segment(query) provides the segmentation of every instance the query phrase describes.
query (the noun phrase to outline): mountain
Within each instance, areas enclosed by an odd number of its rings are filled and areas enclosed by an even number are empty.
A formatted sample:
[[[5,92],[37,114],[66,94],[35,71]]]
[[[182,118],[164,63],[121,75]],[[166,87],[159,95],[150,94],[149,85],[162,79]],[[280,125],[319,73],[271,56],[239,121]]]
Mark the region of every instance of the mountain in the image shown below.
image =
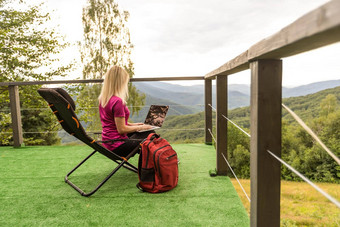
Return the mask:
[[[203,142],[204,138],[204,112],[200,112],[194,114],[178,116],[171,116],[167,117],[162,128],[156,131],[162,135],[162,136],[172,142],[180,143],[187,142],[193,143],[194,142]],[[307,122],[318,117],[320,112],[320,103],[328,94],[334,94],[337,98],[339,104],[340,102],[340,86],[334,88],[328,89],[304,96],[284,98],[282,102],[295,112],[303,121]],[[250,126],[250,107],[236,108],[228,111],[228,118],[230,119],[238,125],[249,130]],[[289,124],[297,124],[295,120],[283,108],[282,113],[283,120]],[[215,121],[215,112],[213,112],[213,125]]]
[[[191,108],[193,113],[195,113],[204,110],[204,86],[202,85],[185,86],[172,84],[161,82],[137,82],[134,84],[138,90],[146,94],[149,99],[146,100],[146,105],[149,105],[157,103],[161,103],[165,104],[169,102],[176,103],[176,105],[183,105]],[[243,106],[246,106],[250,104],[249,97],[250,89],[248,85],[231,85],[228,91],[228,95],[229,101],[228,106],[230,109]],[[216,98],[216,92],[213,86],[212,97],[212,105],[215,106]],[[151,100],[155,103],[150,102]]]
[[[171,101],[164,99],[154,97],[147,94],[146,96],[145,105],[139,112],[138,115],[136,115],[130,116],[131,121],[134,122],[144,122],[144,121],[149,109],[150,104],[161,105],[169,105],[170,107],[167,116],[171,116],[184,115],[195,113],[201,111],[202,111],[203,107],[198,105],[194,106],[192,106],[180,105]]]
[[[323,90],[340,86],[340,80],[331,80],[329,81],[325,81],[313,83],[296,87],[290,88],[283,88],[283,97],[287,98],[289,97],[293,97],[302,96],[315,93]]]
[[[136,82],[134,84],[138,90],[146,94],[147,96],[146,105],[148,106],[152,104],[159,103],[165,104],[169,103],[169,105],[176,106],[177,110],[179,105],[185,106],[187,112],[196,113],[203,110],[204,98],[204,85],[198,85],[186,86],[161,82]],[[332,80],[330,81],[326,81],[313,83],[306,85],[290,88],[282,87],[283,98],[302,96],[315,93],[319,91],[340,86],[340,80]],[[228,87],[228,108],[232,109],[240,107],[249,106],[250,102],[250,86],[243,84],[230,84]],[[216,96],[216,91],[215,86],[213,86],[212,93],[212,105],[215,106]],[[179,110],[180,113],[183,110]]]

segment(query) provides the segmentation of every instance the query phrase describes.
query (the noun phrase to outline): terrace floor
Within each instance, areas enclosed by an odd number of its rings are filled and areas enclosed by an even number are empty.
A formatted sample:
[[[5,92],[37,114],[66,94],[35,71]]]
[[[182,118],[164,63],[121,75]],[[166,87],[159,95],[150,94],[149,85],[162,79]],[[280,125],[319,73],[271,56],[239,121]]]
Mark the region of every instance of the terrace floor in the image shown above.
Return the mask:
[[[64,175],[91,152],[90,148],[83,146],[47,146],[25,147],[17,149],[10,147],[0,147],[0,226],[239,226],[249,226],[249,218],[235,190],[228,177],[210,177],[208,171],[215,168],[215,152],[212,146],[201,144],[174,144],[174,148],[178,153],[180,159],[179,170],[179,185],[171,191],[159,194],[151,194],[140,192],[135,186],[138,181],[137,175],[125,169],[119,170],[102,188],[89,198],[80,196],[77,192],[64,182]],[[115,163],[99,154],[89,160],[87,164],[72,175],[70,179],[86,191],[90,190],[112,170]],[[137,156],[131,161],[136,164]]]

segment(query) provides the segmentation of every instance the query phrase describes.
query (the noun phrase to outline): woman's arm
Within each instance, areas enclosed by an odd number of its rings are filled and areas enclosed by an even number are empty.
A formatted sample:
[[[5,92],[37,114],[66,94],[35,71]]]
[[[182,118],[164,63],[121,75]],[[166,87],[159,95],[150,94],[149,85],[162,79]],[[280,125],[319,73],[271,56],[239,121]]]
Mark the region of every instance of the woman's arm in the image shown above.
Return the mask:
[[[126,125],[125,122],[125,118],[123,117],[114,117],[114,118],[118,133],[121,134],[136,132],[141,130],[145,130],[150,129],[153,127],[149,125],[140,124],[142,125]]]
[[[134,126],[143,125],[143,123],[129,123],[126,125],[130,126]]]

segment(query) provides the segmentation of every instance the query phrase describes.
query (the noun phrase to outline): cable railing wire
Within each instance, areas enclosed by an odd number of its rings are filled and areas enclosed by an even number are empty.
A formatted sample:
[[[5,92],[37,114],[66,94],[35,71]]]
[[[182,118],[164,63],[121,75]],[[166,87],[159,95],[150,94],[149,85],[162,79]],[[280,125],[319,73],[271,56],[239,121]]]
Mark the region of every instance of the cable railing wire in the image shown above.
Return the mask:
[[[340,159],[325,145],[311,129],[296,115],[293,111],[283,104],[282,105],[294,118],[310,135],[314,138],[329,155],[340,165]],[[221,114],[222,116],[223,117],[230,122],[236,127],[249,137],[251,137],[251,135],[243,130],[243,129],[228,118],[225,115]],[[216,109],[210,104],[208,104],[210,107],[216,111]]]
[[[213,109],[216,113],[216,108],[214,108],[211,104],[207,104]]]
[[[309,184],[329,200],[339,208],[340,208],[340,202],[328,194],[312,182],[307,178],[292,167],[284,161],[271,152],[271,151],[268,150],[266,151],[283,164],[302,179]],[[331,152],[307,125],[291,110],[286,106],[283,103],[282,105],[294,118],[314,139],[318,142],[335,161],[340,165],[340,161],[338,157]],[[224,155],[225,154],[221,153],[228,166],[241,187],[246,196],[250,203],[250,200],[244,189],[238,179]],[[245,131],[235,123],[228,118],[222,114],[220,115],[230,122],[249,137],[251,137],[251,135]],[[212,136],[216,144],[216,141],[212,134],[210,129],[208,129],[208,130]],[[208,104],[215,112],[216,110],[211,104]]]
[[[212,133],[210,128],[208,128],[208,130],[211,135],[211,136],[215,142],[216,144],[217,142],[214,136],[213,137],[213,133]]]
[[[237,177],[229,163],[223,153],[221,153],[224,159],[229,167],[229,168],[237,181],[239,184],[241,188],[249,202],[251,202],[251,201],[242,185]]]
[[[251,201],[242,185],[233,170],[223,153],[221,153],[229,168],[237,181],[245,195],[249,202],[251,202]],[[229,121],[244,133],[249,137],[251,136],[240,127],[225,116],[222,114],[221,113],[222,117],[223,117]],[[210,132],[210,133],[216,144],[216,139],[214,138],[210,129],[207,130]],[[216,111],[216,107],[215,109],[211,104],[207,104],[215,111]]]
[[[21,108],[20,111],[27,111],[44,110],[49,110],[49,107],[28,107],[26,108]],[[196,106],[201,107],[205,105],[203,104],[185,105],[179,104],[172,105],[174,104],[172,104],[169,106],[174,107],[187,107]],[[86,107],[80,106],[76,109],[80,110],[97,109],[99,108],[97,107]],[[4,109],[0,109],[0,112],[6,112],[10,113],[12,111],[8,108],[2,108]],[[129,108],[147,108],[150,106],[129,106]]]
[[[329,149],[328,148],[318,137],[301,119],[289,108],[283,104],[282,105],[293,117],[311,136],[315,139],[328,154],[340,165],[340,159]]]
[[[173,108],[171,108],[170,110],[169,108],[169,113],[170,111],[180,114],[181,115],[183,114],[179,111]]]
[[[173,131],[202,131],[205,129],[203,128],[195,128],[191,129],[181,128],[178,129],[174,128],[161,128],[159,129],[155,129],[158,130],[163,130],[168,131],[166,130]]]
[[[223,117],[230,122],[236,127],[249,137],[251,137],[249,133],[248,133],[235,123],[225,116],[226,115],[221,114],[222,116]]]
[[[203,128],[194,128],[190,129],[186,128],[161,128],[156,130],[171,131],[202,131],[205,129]],[[64,133],[64,131],[62,130],[60,131],[40,131],[42,132],[37,131],[27,132],[23,132],[23,134],[42,134],[57,133],[61,132]],[[88,134],[97,134],[102,132],[95,132],[87,131]],[[13,134],[13,132],[0,132],[0,134]]]
[[[340,208],[340,202],[338,201],[334,198],[328,194],[312,182],[307,178],[284,161],[280,158],[278,157],[269,150],[266,151],[273,156],[276,159],[283,164],[288,168],[302,179],[309,184],[315,189],[318,191],[328,199],[339,208]]]
[[[230,122],[236,127],[239,129],[249,137],[251,137],[250,134],[245,131],[239,126],[224,115],[222,114],[220,115]],[[207,104],[215,111],[216,111],[216,107],[215,109],[211,104]]]
[[[268,150],[266,151],[283,164],[293,172],[318,191],[333,203],[340,209],[340,203],[334,198],[325,192],[320,188],[313,183],[307,178],[292,167],[284,161],[272,153],[272,152]],[[293,117],[311,136],[318,142],[335,161],[340,165],[340,161],[338,157],[330,151],[316,135],[293,111],[283,104],[282,105]],[[224,155],[225,154],[221,153],[228,166],[241,187],[247,198],[250,203],[250,200],[244,189],[238,179]],[[251,137],[251,135],[243,130],[242,128],[222,114],[220,115],[230,122],[236,127],[249,137]],[[202,128],[197,128],[193,129],[162,129],[160,130],[179,131],[186,131],[201,130],[205,130]],[[57,133],[60,131],[47,131],[43,132],[22,132],[25,134],[40,134]],[[208,130],[216,144],[217,142],[210,128]],[[45,109],[47,108],[26,108],[25,110],[30,110]],[[10,132],[1,132],[0,134],[13,134]],[[217,110],[210,104],[208,104],[215,112]],[[96,134],[93,132],[87,132],[90,134]],[[186,106],[184,105],[175,105],[178,106]],[[91,108],[97,108],[96,106]]]

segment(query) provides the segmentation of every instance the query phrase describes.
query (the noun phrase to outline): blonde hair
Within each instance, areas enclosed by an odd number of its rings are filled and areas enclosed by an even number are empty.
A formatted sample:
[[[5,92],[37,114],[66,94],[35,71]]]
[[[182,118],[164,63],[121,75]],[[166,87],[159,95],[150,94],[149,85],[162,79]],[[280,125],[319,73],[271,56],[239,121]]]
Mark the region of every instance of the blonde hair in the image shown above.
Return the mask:
[[[99,96],[98,98],[100,106],[105,107],[108,103],[109,101],[112,96],[116,96],[121,98],[125,104],[128,97],[128,90],[129,74],[122,68],[118,66],[112,66],[106,73],[104,76],[104,80],[100,95]]]

